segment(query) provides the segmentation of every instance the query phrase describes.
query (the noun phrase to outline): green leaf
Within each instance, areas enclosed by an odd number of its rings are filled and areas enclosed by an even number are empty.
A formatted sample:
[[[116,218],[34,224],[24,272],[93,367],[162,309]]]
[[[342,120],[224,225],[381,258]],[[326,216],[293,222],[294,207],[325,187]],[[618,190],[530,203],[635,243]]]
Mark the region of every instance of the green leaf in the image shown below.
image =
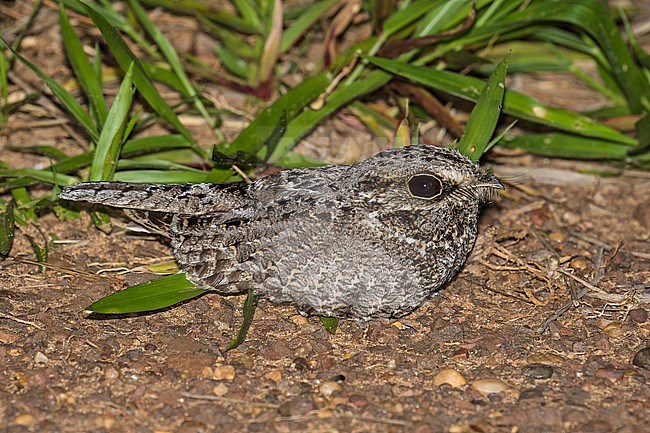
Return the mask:
[[[101,83],[98,80],[96,75],[79,39],[70,24],[63,5],[60,6],[60,18],[61,32],[68,59],[75,74],[88,99],[100,127],[104,124],[107,114],[107,107],[103,96]]]
[[[505,92],[505,81],[510,55],[508,54],[497,66],[491,75],[481,94],[471,114],[466,126],[465,131],[458,144],[458,150],[473,161],[477,161],[485,151],[494,132],[500,114]]]
[[[224,349],[223,352],[226,352],[235,348],[242,344],[245,340],[246,335],[249,329],[253,319],[255,310],[257,306],[258,297],[253,293],[252,289],[249,288],[247,297],[244,304],[243,311],[243,321],[236,337],[232,339]]]
[[[500,143],[512,147],[516,147],[531,153],[545,156],[569,158],[592,160],[621,160],[627,158],[629,148],[623,145],[603,140],[561,133],[550,133],[546,134],[529,134],[508,139]]]
[[[237,76],[244,79],[250,78],[251,68],[249,62],[237,56],[227,48],[218,44],[213,47],[215,52],[228,71]]]
[[[320,316],[319,319],[327,331],[331,334],[335,334],[339,322],[337,318]]]
[[[324,0],[314,2],[287,28],[283,31],[280,47],[280,51],[283,53],[293,46],[295,42],[317,22],[320,17],[332,7],[338,3],[338,0]]]
[[[194,143],[194,140],[189,132],[181,123],[176,115],[155,87],[146,73],[144,68],[138,57],[132,52],[113,26],[91,6],[83,4],[89,16],[103,35],[110,50],[120,66],[125,73],[129,69],[131,64],[133,64],[133,81],[138,91],[156,113],[174,127],[177,131],[183,135],[188,142]]]
[[[38,263],[46,263],[48,260],[48,243],[46,239],[42,248],[31,235],[26,235],[27,238],[32,248],[35,253],[36,257]],[[38,270],[41,271],[44,269],[41,265]]]
[[[124,139],[123,134],[128,122],[128,114],[130,110],[134,91],[132,86],[133,68],[133,63],[129,67],[110,109],[104,127],[98,140],[89,176],[89,181],[111,180],[115,171],[121,148]]]
[[[119,314],[149,311],[161,309],[196,297],[206,292],[206,290],[198,287],[186,279],[185,274],[176,274],[157,279],[153,281],[133,286],[103,298],[90,305],[87,309],[92,312],[104,314]]]
[[[85,110],[74,98],[67,90],[49,77],[33,64],[7,44],[5,40],[0,35],[0,45],[8,49],[24,64],[41,78],[52,91],[69,113],[79,122],[89,135],[94,142],[98,139],[99,133],[94,123],[91,118]]]
[[[293,119],[297,115],[310,103],[327,88],[331,81],[328,72],[322,72],[307,79],[280,97],[270,106],[258,113],[256,117],[232,142],[220,150],[227,155],[243,154],[252,158],[264,147],[266,141],[280,122],[281,117],[286,115],[287,120]]]
[[[196,108],[204,118],[209,126],[212,124],[212,120],[206,108],[200,98],[194,86],[186,74],[177,52],[156,26],[150,21],[145,11],[137,0],[129,0],[129,4],[134,13],[142,25],[161,51],[183,87],[184,93],[188,95],[192,100]]]
[[[4,209],[5,210],[0,211],[0,257],[4,258],[8,255],[13,245],[14,233],[14,210],[13,203],[9,202]]]
[[[278,144],[274,153],[267,161],[273,163],[277,162],[284,154],[294,147],[297,142],[308,133],[322,120],[340,108],[346,105],[355,99],[379,89],[390,81],[392,75],[379,71],[373,71],[362,79],[347,86],[340,86],[327,97],[325,105],[317,110],[305,110],[288,123],[286,132]]]
[[[548,106],[524,94],[510,90],[506,90],[504,100],[503,112],[529,121],[554,127],[574,133],[632,145],[636,144],[636,140],[598,123],[587,117],[569,111]],[[364,56],[367,60],[385,70],[397,75],[470,101],[477,101],[485,85],[482,80],[448,71],[436,70],[430,67],[416,66],[398,61]]]

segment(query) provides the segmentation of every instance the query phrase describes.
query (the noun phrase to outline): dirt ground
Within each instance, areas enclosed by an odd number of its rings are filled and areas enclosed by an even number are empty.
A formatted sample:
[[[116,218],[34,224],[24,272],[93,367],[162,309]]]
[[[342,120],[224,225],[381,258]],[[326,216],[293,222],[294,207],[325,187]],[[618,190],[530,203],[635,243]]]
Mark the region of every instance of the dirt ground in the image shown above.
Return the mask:
[[[336,334],[330,336],[315,317],[303,318],[291,306],[277,307],[261,301],[245,344],[225,354],[220,351],[238,331],[243,298],[208,295],[161,312],[130,317],[95,317],[83,311],[90,303],[117,290],[154,278],[145,265],[171,260],[170,248],[158,238],[136,236],[122,228],[125,222],[117,219],[110,235],[96,230],[87,216],[63,222],[50,213],[39,220],[40,229],[53,240],[48,265],[40,271],[22,228],[9,258],[0,265],[0,431],[15,432],[427,432],[648,432],[650,413],[650,173],[627,169],[613,178],[590,174],[611,166],[584,162],[549,160],[498,148],[487,161],[508,185],[507,193],[485,210],[481,222],[481,236],[463,271],[435,297],[400,322],[374,321],[363,324],[342,320]],[[14,152],[9,146],[55,145],[72,153],[77,145],[64,125],[42,123],[53,118],[36,100],[14,116],[0,138],[0,159],[12,168],[42,166],[47,160]],[[341,163],[373,154],[381,145],[368,146],[367,133],[344,112],[317,129],[302,146],[302,151],[321,154]],[[46,8],[37,19],[26,54],[59,80],[69,78],[62,55],[56,12]],[[541,99],[578,108],[600,103],[597,97],[566,76],[545,74],[531,78],[514,77],[512,84]],[[225,116],[224,129],[229,137],[243,126],[241,116]],[[15,77],[40,90],[39,81],[19,67]],[[190,28],[190,22],[162,16],[163,25]],[[24,14],[26,5],[2,6],[2,14]],[[228,93],[228,106],[245,107],[249,101]],[[337,146],[317,149],[315,144],[327,141]]]

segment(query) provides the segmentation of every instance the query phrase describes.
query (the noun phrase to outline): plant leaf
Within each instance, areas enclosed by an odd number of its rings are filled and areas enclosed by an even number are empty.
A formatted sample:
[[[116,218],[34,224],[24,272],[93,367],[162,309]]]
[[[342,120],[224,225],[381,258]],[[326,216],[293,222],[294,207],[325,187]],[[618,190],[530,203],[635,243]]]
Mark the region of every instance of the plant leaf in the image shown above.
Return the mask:
[[[555,127],[577,134],[600,138],[630,145],[636,144],[636,140],[610,128],[600,124],[585,116],[565,110],[552,107],[544,104],[524,94],[510,90],[506,90],[504,100],[503,112],[537,123]],[[465,99],[476,102],[485,85],[482,80],[448,71],[436,70],[430,67],[416,66],[399,61],[363,56],[367,60],[385,70],[402,77]]]
[[[504,98],[505,90],[505,81],[510,55],[508,53],[505,58],[499,63],[490,76],[471,114],[466,126],[465,131],[458,144],[458,150],[473,161],[477,161],[485,151],[494,132],[501,110]]]
[[[131,106],[134,90],[132,86],[133,68],[133,64],[131,64],[116,95],[108,114],[104,127],[98,140],[89,175],[89,181],[111,180],[115,171],[121,148],[124,139],[123,134],[127,124],[127,118]]]
[[[80,84],[89,100],[90,105],[96,117],[100,127],[104,124],[107,114],[107,106],[103,96],[101,83],[98,81],[97,76],[88,58],[83,49],[81,42],[72,28],[62,3],[60,6],[60,23],[62,36],[68,59],[75,74]]]
[[[322,324],[325,328],[330,334],[335,334],[336,331],[338,326],[339,321],[337,318],[320,316],[319,319]]]
[[[13,203],[9,202],[3,211],[0,211],[0,257],[6,257],[12,248],[14,236],[14,210]]]
[[[223,351],[226,352],[235,348],[242,344],[245,340],[246,335],[249,329],[253,319],[255,310],[257,306],[258,297],[253,293],[252,289],[249,288],[247,297],[244,304],[243,311],[243,321],[238,331],[237,336],[230,341]]]
[[[167,276],[145,283],[130,287],[103,298],[90,305],[87,310],[92,312],[104,314],[119,314],[149,311],[165,308],[196,297],[206,292],[206,290],[198,287],[186,279],[185,274],[176,274]]]

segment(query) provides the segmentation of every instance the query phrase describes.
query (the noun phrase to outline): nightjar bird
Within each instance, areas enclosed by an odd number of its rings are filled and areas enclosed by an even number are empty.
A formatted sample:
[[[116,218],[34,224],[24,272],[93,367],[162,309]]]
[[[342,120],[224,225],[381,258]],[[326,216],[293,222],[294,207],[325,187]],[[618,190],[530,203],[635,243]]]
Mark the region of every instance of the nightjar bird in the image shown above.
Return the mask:
[[[111,182],[79,183],[66,188],[60,193],[60,199],[92,203],[124,209],[127,216],[149,231],[169,238],[181,269],[194,284],[224,294],[241,293],[252,287],[255,293],[275,303],[292,303],[304,314],[367,320],[374,317],[397,318],[413,311],[456,274],[475,243],[480,208],[502,187],[498,180],[455,150],[427,145],[412,145],[407,147],[387,150],[357,164],[286,170],[260,179],[247,185],[189,184],[146,184]]]

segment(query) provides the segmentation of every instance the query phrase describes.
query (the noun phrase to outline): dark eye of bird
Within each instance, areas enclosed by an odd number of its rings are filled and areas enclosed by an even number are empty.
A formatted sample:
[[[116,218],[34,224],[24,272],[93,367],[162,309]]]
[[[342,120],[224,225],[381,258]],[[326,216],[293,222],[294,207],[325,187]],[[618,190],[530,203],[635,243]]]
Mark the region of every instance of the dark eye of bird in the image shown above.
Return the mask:
[[[440,179],[432,175],[426,174],[419,174],[411,177],[408,182],[408,190],[411,195],[418,198],[431,199],[440,195],[442,191],[442,183]]]

